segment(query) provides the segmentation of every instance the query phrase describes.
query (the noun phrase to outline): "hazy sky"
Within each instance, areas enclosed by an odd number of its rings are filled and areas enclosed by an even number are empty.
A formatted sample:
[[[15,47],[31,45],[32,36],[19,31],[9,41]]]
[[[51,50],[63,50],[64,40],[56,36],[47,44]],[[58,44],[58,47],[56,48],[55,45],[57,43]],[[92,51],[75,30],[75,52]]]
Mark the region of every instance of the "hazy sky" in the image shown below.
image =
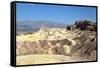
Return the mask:
[[[16,20],[18,21],[22,21],[27,20],[36,21],[40,20],[39,21],[43,20],[41,21],[53,21],[60,22],[68,24],[69,23],[73,23],[74,21],[87,19],[88,20],[92,21],[96,21],[96,8],[94,7],[83,7],[69,6],[64,6],[52,5],[48,5],[34,4],[19,3],[17,3],[16,8],[16,17],[17,15]]]

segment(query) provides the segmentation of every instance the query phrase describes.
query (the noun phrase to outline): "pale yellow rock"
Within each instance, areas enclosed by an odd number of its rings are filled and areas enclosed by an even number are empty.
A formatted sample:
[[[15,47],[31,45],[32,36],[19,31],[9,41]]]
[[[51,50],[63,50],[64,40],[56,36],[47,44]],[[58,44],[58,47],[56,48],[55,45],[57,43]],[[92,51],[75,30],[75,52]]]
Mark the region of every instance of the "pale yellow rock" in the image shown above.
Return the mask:
[[[64,45],[63,47],[65,52],[63,52],[67,55],[70,54],[71,50],[71,49],[68,45]]]
[[[19,41],[29,41],[42,40],[51,40],[64,39],[68,38],[72,39],[76,37],[74,36],[78,35],[72,31],[67,31],[67,33],[65,29],[55,28],[51,28],[45,31],[41,30],[40,31],[33,33],[35,34],[22,35],[16,37],[16,40]],[[72,40],[72,42],[73,42],[73,41]]]

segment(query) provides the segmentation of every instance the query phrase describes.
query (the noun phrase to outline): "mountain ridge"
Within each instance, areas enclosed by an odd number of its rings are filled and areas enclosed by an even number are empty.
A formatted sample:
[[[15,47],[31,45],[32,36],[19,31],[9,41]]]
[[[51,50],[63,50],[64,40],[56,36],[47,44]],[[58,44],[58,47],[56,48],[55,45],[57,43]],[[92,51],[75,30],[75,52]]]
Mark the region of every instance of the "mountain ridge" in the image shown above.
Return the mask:
[[[56,27],[59,28],[65,28],[67,24],[59,22],[47,21],[31,21],[28,20],[24,21],[17,21],[17,25],[16,23],[17,27],[17,31],[27,32],[28,31],[38,31],[40,29],[41,25],[44,25],[50,28]]]

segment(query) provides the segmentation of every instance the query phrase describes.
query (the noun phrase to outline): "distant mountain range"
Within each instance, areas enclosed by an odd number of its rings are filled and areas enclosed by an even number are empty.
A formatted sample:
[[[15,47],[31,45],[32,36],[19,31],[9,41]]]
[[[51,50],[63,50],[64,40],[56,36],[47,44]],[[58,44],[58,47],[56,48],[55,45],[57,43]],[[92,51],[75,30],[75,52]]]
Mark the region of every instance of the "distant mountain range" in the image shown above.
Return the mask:
[[[37,31],[40,29],[41,25],[45,25],[47,27],[51,28],[55,27],[60,28],[65,28],[67,24],[59,22],[45,21],[30,21],[26,20],[28,21],[17,21],[16,26],[17,31],[20,32],[24,32]]]

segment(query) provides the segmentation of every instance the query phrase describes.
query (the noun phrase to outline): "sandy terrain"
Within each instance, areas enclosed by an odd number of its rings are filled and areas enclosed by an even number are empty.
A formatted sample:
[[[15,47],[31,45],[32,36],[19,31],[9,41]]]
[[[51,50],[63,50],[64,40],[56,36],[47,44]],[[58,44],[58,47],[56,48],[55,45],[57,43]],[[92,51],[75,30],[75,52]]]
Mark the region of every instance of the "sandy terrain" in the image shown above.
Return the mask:
[[[55,63],[59,63],[70,62],[74,62],[85,61],[89,61],[89,60],[81,58],[75,57],[66,56],[62,55],[55,55],[43,54],[39,54],[37,55],[33,55],[21,56],[17,56],[17,65],[21,65],[34,64],[42,64]]]

